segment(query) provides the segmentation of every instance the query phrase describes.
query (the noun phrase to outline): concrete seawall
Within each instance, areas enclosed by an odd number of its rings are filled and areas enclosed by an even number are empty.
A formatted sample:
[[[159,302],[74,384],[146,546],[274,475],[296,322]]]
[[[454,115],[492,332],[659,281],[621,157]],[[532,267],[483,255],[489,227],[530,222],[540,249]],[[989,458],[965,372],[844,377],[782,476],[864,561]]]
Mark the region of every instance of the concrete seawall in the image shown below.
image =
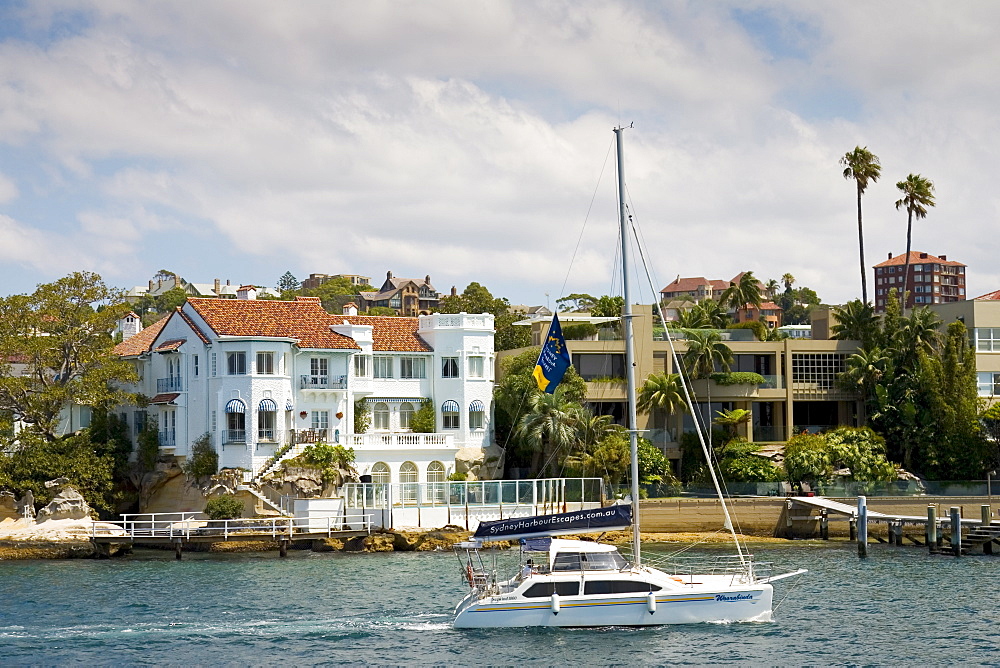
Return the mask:
[[[642,530],[646,532],[701,532],[719,530],[724,523],[720,503],[714,499],[668,498],[641,500],[640,513]],[[794,537],[806,537],[819,536],[819,511],[812,512],[813,520],[796,520],[789,522],[786,499],[782,497],[731,498],[730,511],[737,530],[748,535]],[[870,510],[891,514],[925,517],[928,505],[938,505],[938,517],[945,517],[950,506],[960,506],[964,518],[980,518],[980,507],[991,502],[987,497],[971,496],[956,497],[940,496],[915,496],[911,497],[868,497],[867,504]],[[848,537],[849,526],[847,521],[830,521],[830,535]],[[885,526],[872,524],[869,532],[873,535],[885,534]],[[857,497],[832,499],[856,506]],[[797,509],[793,515],[802,516],[807,514],[805,510]],[[1000,505],[1000,497],[993,504]]]

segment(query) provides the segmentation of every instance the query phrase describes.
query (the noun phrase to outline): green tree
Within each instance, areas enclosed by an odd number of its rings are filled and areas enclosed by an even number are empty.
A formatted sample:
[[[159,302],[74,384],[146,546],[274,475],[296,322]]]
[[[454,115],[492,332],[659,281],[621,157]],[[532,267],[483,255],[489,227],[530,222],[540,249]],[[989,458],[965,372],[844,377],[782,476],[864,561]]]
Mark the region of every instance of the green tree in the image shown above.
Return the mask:
[[[354,449],[337,444],[320,443],[307,445],[302,454],[296,458],[309,467],[321,470],[322,481],[326,484],[339,486],[350,480],[357,480],[357,472],[353,465],[356,460],[356,455]]]
[[[115,491],[114,476],[115,462],[110,454],[98,454],[86,429],[74,435],[49,439],[36,432],[22,432],[17,444],[0,455],[0,489],[11,490],[18,498],[30,490],[34,496],[37,508],[46,505],[54,497],[54,490],[44,486],[47,481],[64,477],[79,491],[89,505],[106,517],[115,510],[118,498]]]
[[[589,312],[597,300],[591,295],[584,293],[573,293],[556,300],[558,310],[561,312]]]
[[[688,408],[684,395],[679,374],[650,374],[637,392],[637,407],[640,412],[652,415],[655,425],[660,418],[665,426],[669,426],[671,416],[677,415],[677,422]]]
[[[781,471],[767,458],[759,455],[760,446],[740,438],[733,438],[720,450],[719,471],[724,480],[731,482],[775,482],[781,479]]]
[[[355,433],[361,434],[366,433],[370,427],[371,413],[367,400],[363,397],[355,401],[353,409],[354,427]]]
[[[67,406],[76,405],[104,408],[134,401],[133,395],[118,388],[138,380],[134,367],[114,353],[111,332],[119,320],[131,310],[119,291],[107,287],[96,273],[76,272],[53,283],[39,285],[31,295],[16,295],[0,299],[0,410],[13,413],[50,441],[57,439],[60,412]],[[14,361],[24,364],[24,373],[15,373]]]
[[[620,296],[612,296],[604,295],[597,299],[590,309],[590,312],[593,317],[621,317],[624,309],[624,298]]]
[[[765,293],[768,298],[771,299],[775,298],[778,293],[780,289],[780,285],[777,280],[771,278],[765,285]]]
[[[713,420],[713,423],[723,428],[728,434],[730,438],[736,438],[738,426],[749,424],[752,417],[752,411],[744,409],[738,409],[726,410],[724,409],[716,412],[716,416]]]
[[[394,316],[398,315],[396,310],[390,307],[380,306],[375,306],[370,308],[366,311],[366,315],[377,316]]]
[[[868,304],[867,293],[867,267],[865,262],[863,232],[862,211],[862,197],[870,182],[874,183],[880,178],[881,170],[879,158],[865,147],[856,146],[854,150],[847,152],[840,160],[840,164],[844,167],[843,177],[848,180],[853,180],[856,184],[860,266],[862,286],[862,304]]]
[[[434,405],[431,401],[423,401],[418,409],[416,410],[411,418],[411,431],[418,433],[434,433],[436,430],[436,415]]]
[[[301,283],[299,281],[290,271],[286,271],[278,280],[276,288],[281,293],[283,298],[285,297],[285,293],[298,291],[301,287]]]
[[[342,313],[343,308],[348,302],[357,301],[359,292],[375,290],[369,285],[355,285],[347,277],[336,277],[328,280],[315,288],[307,290],[299,290],[303,296],[319,297],[324,309],[331,313],[338,314]],[[281,298],[286,298],[284,291]],[[391,315],[395,315],[395,311],[392,311]],[[370,309],[369,314],[374,314]],[[288,293],[290,297],[295,295]]]
[[[910,173],[906,179],[896,184],[902,196],[895,204],[896,210],[905,209],[908,215],[906,249],[906,258],[903,279],[903,285],[901,299],[906,300],[907,288],[910,260],[912,229],[913,218],[922,219],[926,218],[927,208],[935,206],[934,186],[932,182],[918,174]]]
[[[190,453],[181,467],[185,474],[196,481],[200,482],[218,473],[219,460],[218,455],[211,442],[211,437],[209,433],[205,433],[190,445]]]
[[[825,438],[819,435],[811,434],[798,434],[789,439],[784,450],[785,459],[783,464],[788,480],[793,483],[804,482],[813,483],[825,481],[832,475],[833,469]]]

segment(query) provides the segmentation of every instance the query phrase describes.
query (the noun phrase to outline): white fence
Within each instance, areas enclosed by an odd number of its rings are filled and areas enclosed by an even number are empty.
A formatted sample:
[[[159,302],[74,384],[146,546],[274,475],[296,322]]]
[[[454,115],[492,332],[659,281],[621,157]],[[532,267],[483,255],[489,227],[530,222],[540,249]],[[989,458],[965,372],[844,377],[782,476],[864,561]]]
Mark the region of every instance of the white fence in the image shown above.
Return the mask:
[[[455,525],[474,531],[482,521],[556,513],[601,507],[605,496],[603,480],[599,478],[553,478],[534,480],[454,481],[430,483],[350,483],[342,487],[345,504],[344,514],[350,517],[371,514],[374,525],[387,528],[403,527],[432,528]]]
[[[330,536],[339,531],[372,531],[372,514],[353,514],[349,517],[342,513],[320,517],[313,516],[301,517],[247,518],[223,520],[209,520],[203,513],[187,512],[172,513],[123,514],[123,520],[112,525],[94,523],[91,537],[130,537],[135,541],[143,538],[162,539],[186,539],[210,537],[226,540],[238,536],[244,537],[248,535],[277,538],[307,533],[311,534],[324,533]]]

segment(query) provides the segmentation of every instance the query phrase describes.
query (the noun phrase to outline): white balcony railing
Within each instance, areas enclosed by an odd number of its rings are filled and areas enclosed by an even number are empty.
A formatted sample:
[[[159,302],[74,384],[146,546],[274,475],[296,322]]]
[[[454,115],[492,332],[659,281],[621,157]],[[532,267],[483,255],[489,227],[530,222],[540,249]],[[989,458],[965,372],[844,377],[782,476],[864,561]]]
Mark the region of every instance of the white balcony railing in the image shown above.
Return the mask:
[[[423,448],[430,449],[455,448],[454,434],[430,433],[395,432],[385,433],[375,432],[362,434],[348,434],[344,436],[347,447],[374,449],[419,449]]]
[[[347,375],[302,375],[300,378],[300,389],[347,389]]]
[[[163,430],[159,432],[159,447],[164,448],[172,448],[176,447],[176,430]]]
[[[246,443],[246,429],[228,429],[223,431],[223,443]]]

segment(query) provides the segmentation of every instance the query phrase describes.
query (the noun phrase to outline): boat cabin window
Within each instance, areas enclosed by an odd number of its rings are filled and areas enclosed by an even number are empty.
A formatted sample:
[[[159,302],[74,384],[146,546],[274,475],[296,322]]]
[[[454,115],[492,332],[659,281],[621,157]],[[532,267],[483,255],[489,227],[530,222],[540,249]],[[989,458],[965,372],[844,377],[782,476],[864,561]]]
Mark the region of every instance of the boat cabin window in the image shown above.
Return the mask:
[[[660,586],[640,581],[620,580],[605,581],[599,580],[585,582],[584,593],[588,595],[595,594],[649,593],[662,590]]]
[[[525,591],[523,595],[526,597],[551,597],[553,593],[563,596],[574,596],[579,594],[579,582],[574,581],[568,582],[542,582],[534,584]]]
[[[552,568],[553,572],[558,572],[588,570],[619,570],[627,566],[624,558],[617,552],[560,552],[555,557]]]

